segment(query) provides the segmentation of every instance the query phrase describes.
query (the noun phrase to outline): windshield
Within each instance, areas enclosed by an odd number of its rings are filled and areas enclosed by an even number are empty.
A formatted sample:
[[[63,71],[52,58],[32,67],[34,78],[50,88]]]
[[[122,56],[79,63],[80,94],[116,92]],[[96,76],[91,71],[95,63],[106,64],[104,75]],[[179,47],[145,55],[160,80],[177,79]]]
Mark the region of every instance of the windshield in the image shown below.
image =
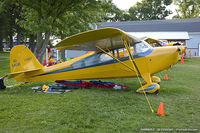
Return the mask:
[[[147,42],[143,41],[141,41],[141,42],[134,45],[134,50],[135,54],[138,54],[143,53],[150,49],[151,47]]]

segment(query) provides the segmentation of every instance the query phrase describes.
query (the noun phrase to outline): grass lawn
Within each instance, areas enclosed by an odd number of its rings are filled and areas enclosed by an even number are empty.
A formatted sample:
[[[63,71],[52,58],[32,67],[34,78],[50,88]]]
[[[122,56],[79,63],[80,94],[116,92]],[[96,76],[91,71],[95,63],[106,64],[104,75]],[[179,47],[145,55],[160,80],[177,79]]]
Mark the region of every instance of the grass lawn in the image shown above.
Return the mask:
[[[103,89],[99,88],[83,89],[74,90],[63,94],[53,94],[35,93],[29,88],[40,85],[48,84],[48,82],[29,83],[21,87],[12,87],[0,92],[0,132],[101,132],[136,132],[137,129],[142,132],[140,128],[173,128],[175,133],[176,128],[200,128],[200,58],[194,58],[190,59],[185,59],[185,65],[178,64],[170,71],[168,73],[168,81],[161,81],[161,89],[159,95],[153,95],[155,94],[147,95],[154,109],[155,113],[151,113],[146,100],[143,94],[138,94],[135,92],[140,86],[136,78],[122,79],[111,79],[106,81],[113,81],[130,86],[124,91],[119,90]],[[9,73],[9,53],[0,53],[0,77],[3,77],[7,73]],[[164,117],[155,115],[160,102],[163,102],[165,114]],[[12,79],[4,81],[6,85],[12,85],[18,83]],[[164,77],[164,72],[160,74]]]

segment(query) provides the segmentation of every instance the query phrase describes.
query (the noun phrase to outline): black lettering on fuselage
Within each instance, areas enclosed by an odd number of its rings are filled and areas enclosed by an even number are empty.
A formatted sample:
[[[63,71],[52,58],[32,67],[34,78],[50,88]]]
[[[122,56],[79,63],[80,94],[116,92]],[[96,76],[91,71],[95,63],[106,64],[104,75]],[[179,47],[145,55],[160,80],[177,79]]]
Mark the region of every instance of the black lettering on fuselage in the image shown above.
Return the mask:
[[[21,65],[20,63],[15,63],[17,64],[12,64],[12,67],[22,66]]]
[[[32,57],[28,57],[24,59],[24,61],[28,61],[32,59]]]

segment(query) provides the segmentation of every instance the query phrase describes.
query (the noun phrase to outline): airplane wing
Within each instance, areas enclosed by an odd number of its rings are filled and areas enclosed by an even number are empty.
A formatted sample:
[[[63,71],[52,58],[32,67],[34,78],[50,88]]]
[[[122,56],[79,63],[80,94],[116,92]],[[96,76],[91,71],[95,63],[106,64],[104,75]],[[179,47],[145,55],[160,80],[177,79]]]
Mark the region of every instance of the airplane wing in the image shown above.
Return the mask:
[[[63,40],[57,44],[56,45],[55,47],[59,50],[63,49],[72,50],[76,50],[91,51],[95,51],[99,50],[96,46],[103,48],[101,49],[105,49],[107,48],[112,49],[124,47],[124,43],[122,41],[122,36],[126,36],[126,40],[127,38],[130,42],[130,44],[134,44],[141,41],[141,39],[139,39],[124,32],[124,31],[114,28],[104,28],[100,29],[92,30],[89,31],[80,33],[69,37]]]

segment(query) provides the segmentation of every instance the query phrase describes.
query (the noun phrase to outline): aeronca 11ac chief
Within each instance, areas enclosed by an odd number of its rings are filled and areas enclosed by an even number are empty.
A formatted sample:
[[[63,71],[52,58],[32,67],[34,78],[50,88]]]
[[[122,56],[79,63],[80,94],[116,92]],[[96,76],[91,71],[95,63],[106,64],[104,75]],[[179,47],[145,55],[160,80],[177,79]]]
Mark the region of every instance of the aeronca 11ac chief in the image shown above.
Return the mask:
[[[13,78],[18,81],[23,82],[47,81],[54,80],[67,80],[98,79],[117,78],[140,77],[144,78],[143,85],[135,92],[142,93],[146,92],[151,93],[157,92],[160,88],[159,84],[160,80],[159,78],[153,75],[161,71],[168,69],[178,61],[178,54],[180,50],[177,46],[161,47],[151,47],[148,43],[128,34],[121,30],[113,28],[104,28],[102,29],[92,30],[74,35],[65,39],[58,43],[55,47],[59,50],[63,49],[74,50],[78,50],[91,51],[84,55],[59,64],[48,67],[41,65],[31,52],[26,46],[22,45],[15,46],[10,53],[10,67],[11,73],[5,76],[3,79],[7,77],[9,78]]]

